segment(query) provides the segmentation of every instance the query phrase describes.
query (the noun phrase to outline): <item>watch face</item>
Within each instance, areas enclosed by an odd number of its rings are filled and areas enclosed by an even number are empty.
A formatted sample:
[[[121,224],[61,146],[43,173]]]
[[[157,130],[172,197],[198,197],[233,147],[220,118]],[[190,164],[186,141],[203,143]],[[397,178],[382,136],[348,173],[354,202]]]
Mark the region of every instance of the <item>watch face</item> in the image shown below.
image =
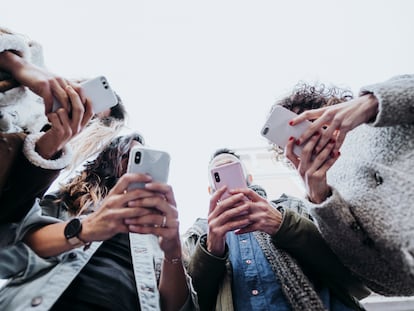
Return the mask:
[[[67,240],[68,239],[69,239],[77,236],[80,232],[82,228],[82,226],[81,222],[79,218],[74,218],[68,222],[64,230],[64,234]]]

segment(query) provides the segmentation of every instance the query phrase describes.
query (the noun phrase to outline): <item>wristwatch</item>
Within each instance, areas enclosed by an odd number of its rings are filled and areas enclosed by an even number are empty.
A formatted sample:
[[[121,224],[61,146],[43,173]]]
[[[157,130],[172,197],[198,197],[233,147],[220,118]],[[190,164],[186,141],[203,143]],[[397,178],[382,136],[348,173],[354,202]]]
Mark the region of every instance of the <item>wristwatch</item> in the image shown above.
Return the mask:
[[[72,218],[66,225],[64,229],[64,235],[67,240],[72,246],[77,247],[81,246],[85,244],[78,236],[81,233],[82,229],[82,224],[80,218]]]

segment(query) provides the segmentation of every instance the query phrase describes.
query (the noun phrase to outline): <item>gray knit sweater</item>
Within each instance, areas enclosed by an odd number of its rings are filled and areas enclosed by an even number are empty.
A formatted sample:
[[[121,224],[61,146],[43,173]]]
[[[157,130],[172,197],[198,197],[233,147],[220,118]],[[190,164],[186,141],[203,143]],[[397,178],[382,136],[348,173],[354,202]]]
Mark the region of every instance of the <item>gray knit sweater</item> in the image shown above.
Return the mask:
[[[328,183],[333,187],[333,195],[320,205],[309,204],[311,213],[316,219],[323,236],[335,252],[351,270],[361,277],[372,290],[384,295],[414,295],[414,111],[414,75],[403,75],[388,81],[363,88],[360,93],[373,93],[379,100],[379,113],[372,124],[364,124],[349,132],[341,149],[341,156],[328,173]]]

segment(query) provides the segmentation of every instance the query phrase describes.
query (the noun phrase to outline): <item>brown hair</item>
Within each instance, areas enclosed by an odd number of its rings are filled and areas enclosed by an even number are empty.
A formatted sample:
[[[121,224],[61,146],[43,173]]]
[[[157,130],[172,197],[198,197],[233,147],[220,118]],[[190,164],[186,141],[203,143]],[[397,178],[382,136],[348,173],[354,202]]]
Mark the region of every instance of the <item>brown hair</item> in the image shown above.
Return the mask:
[[[115,184],[122,173],[122,160],[129,156],[129,151],[134,140],[144,145],[144,139],[140,134],[136,133],[129,134],[117,137],[111,141],[103,151],[97,156],[95,160],[89,161],[84,165],[84,170],[78,175],[73,178],[67,183],[60,187],[59,199],[56,202],[65,202],[70,214],[75,215],[83,213],[86,211],[92,211],[97,204],[104,198]]]

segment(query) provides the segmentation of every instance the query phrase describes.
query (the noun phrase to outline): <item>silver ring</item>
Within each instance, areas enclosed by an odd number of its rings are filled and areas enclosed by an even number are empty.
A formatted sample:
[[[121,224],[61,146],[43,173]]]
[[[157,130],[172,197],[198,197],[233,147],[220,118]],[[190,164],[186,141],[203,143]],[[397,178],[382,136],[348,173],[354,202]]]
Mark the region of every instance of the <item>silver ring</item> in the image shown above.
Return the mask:
[[[164,214],[161,226],[163,228],[167,227],[166,226],[167,218]]]

